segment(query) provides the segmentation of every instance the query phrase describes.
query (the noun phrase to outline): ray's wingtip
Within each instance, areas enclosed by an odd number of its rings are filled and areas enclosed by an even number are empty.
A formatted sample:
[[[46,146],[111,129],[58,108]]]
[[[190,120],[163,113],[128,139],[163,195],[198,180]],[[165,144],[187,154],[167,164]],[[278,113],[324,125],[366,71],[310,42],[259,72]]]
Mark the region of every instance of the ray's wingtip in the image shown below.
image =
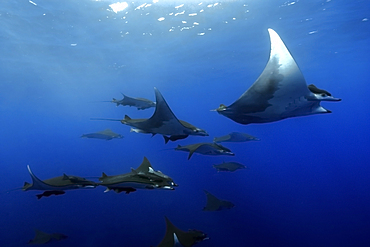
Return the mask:
[[[29,165],[27,165],[27,168],[30,174],[32,174],[32,173],[31,169]]]
[[[276,31],[271,28],[269,28],[267,29],[270,35],[273,34],[277,34]]]

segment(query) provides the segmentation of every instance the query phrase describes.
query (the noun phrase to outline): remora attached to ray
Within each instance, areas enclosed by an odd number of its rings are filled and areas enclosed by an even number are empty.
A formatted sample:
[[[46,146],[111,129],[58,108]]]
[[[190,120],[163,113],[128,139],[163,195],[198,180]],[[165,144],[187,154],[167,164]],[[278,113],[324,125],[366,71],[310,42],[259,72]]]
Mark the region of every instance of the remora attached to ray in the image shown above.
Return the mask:
[[[40,199],[43,196],[57,195],[64,194],[63,192],[66,190],[78,189],[87,188],[95,188],[98,184],[81,177],[63,174],[63,176],[56,177],[44,180],[43,181],[36,177],[31,170],[29,165],[26,166],[32,179],[32,184],[25,182],[24,186],[23,186],[22,190],[26,191],[31,190],[37,190],[46,191],[42,194],[36,196]]]
[[[156,103],[148,99],[142,98],[138,98],[130,97],[122,93],[121,94],[123,95],[123,99],[119,100],[118,100],[114,98],[113,99],[111,102],[116,104],[116,106],[122,105],[123,106],[133,106],[140,110],[149,109],[147,108],[155,107]]]
[[[239,97],[235,102],[228,106],[221,104],[216,111],[220,114],[225,116],[240,124],[263,123],[278,121],[286,118],[331,112],[320,105],[320,101],[340,101],[340,99],[332,97],[326,90],[319,89],[313,85],[307,86],[306,82],[299,68],[283,42],[274,30],[268,29],[271,42],[271,50],[269,60],[263,72],[250,88]]]
[[[113,131],[109,129],[105,129],[105,130],[93,133],[84,134],[80,137],[83,138],[90,138],[106,140],[112,140],[114,138],[123,138],[123,136],[114,132]]]
[[[189,160],[195,152],[196,153],[197,153],[205,155],[229,155],[234,156],[235,154],[231,152],[231,150],[217,143],[195,143],[197,144],[192,144],[184,146],[182,146],[178,145],[175,149],[176,150],[189,152],[188,159]]]
[[[201,231],[192,229],[186,232],[178,228],[170,222],[168,218],[166,217],[165,216],[166,224],[166,232],[164,237],[160,243],[157,247],[170,247],[181,246],[190,247],[197,243],[202,241],[208,239],[206,234]]]
[[[126,192],[128,194],[137,190],[138,189],[166,189],[173,190],[177,186],[172,179],[172,178],[164,174],[160,171],[155,171],[146,157],[144,157],[143,161],[140,166],[136,170],[131,167],[131,172],[119,175],[107,176],[104,172],[99,179],[101,181],[100,185],[107,187],[106,191],[113,190],[118,193],[122,192]]]

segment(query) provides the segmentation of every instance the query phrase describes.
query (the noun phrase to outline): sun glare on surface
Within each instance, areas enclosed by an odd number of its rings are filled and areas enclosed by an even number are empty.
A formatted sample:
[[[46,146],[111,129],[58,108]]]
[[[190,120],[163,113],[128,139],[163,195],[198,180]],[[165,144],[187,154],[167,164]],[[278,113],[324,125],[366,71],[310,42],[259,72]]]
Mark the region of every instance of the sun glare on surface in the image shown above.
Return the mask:
[[[113,11],[113,12],[117,13],[121,11],[122,11],[128,7],[128,6],[127,2],[116,2],[118,3],[114,3],[109,5],[110,7]]]

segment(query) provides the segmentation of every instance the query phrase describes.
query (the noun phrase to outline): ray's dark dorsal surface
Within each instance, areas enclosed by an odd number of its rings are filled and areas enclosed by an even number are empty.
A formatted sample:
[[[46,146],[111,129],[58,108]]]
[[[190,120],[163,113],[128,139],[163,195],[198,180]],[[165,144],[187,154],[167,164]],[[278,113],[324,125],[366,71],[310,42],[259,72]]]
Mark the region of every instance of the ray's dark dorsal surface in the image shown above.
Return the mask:
[[[104,172],[99,179],[102,182],[98,184],[107,187],[107,189],[105,192],[112,190],[118,193],[123,192],[128,194],[137,190],[138,189],[166,189],[173,190],[177,186],[171,178],[160,171],[155,171],[146,157],[144,157],[143,161],[140,166],[136,170],[131,167],[131,172],[119,175],[107,176]]]
[[[156,103],[150,100],[143,98],[135,98],[124,95],[126,94],[120,93],[123,95],[123,99],[119,100],[118,100],[114,98],[113,99],[111,102],[116,104],[116,106],[122,105],[123,106],[131,106],[135,107],[139,110],[142,110],[147,109],[153,107],[155,107]]]
[[[39,178],[34,175],[29,166],[27,166],[30,175],[32,179],[32,184],[26,182],[22,188],[23,191],[34,190],[39,190],[44,191],[44,193],[37,195],[38,200],[44,196],[47,197],[51,195],[61,195],[65,193],[64,191],[67,190],[79,189],[88,188],[95,188],[98,184],[92,181],[87,180],[81,177],[63,174],[63,176],[56,177],[44,180],[40,180]]]
[[[234,207],[235,205],[231,202],[219,199],[207,191],[205,189],[204,191],[207,197],[207,201],[206,205],[203,209],[203,211],[218,211],[226,209],[230,209]]]
[[[218,171],[226,171],[233,172],[239,169],[244,169],[248,168],[244,165],[237,162],[224,162],[221,164],[213,165],[214,168]]]
[[[188,160],[191,158],[194,153],[197,153],[205,155],[227,155],[234,156],[235,154],[229,149],[225,147],[220,144],[214,143],[198,143],[196,144],[192,144],[184,146],[182,146],[178,145],[175,149],[175,150],[189,152],[188,159]]]
[[[186,232],[182,230],[181,230],[172,224],[167,217],[165,217],[166,223],[166,231],[165,235],[163,239],[157,247],[173,247],[177,246],[190,247],[194,245],[199,242],[203,241],[207,239],[207,235],[201,231],[192,229]]]
[[[259,141],[260,139],[245,133],[237,132],[232,132],[224,136],[214,138],[213,141],[217,143],[224,142],[240,142],[255,141]]]
[[[35,235],[34,239],[30,240],[29,240],[28,244],[36,245],[49,243],[50,242],[54,240],[57,241],[62,240],[67,238],[67,236],[63,234],[59,233],[51,233],[51,234],[35,229]]]
[[[128,125],[132,127],[132,131],[139,133],[161,134],[165,136],[176,136],[185,137],[189,135],[204,136],[208,136],[208,134],[203,130],[192,125],[191,124],[181,120],[178,120],[177,118],[169,107],[159,90],[155,88],[156,102],[156,106],[154,114],[148,119],[132,119],[127,116],[120,122],[123,124]]]
[[[146,133],[154,135],[159,134],[163,135],[166,143],[170,140],[173,141],[186,138],[190,135],[199,136],[208,136],[208,133],[204,130],[197,127],[185,121],[177,119],[177,118],[169,107],[167,103],[158,89],[154,88],[156,97],[156,101],[155,112],[150,118],[146,119],[133,119],[126,115],[122,120],[113,119],[97,118],[91,118],[91,120],[100,120],[115,121],[119,121],[123,124],[131,126],[131,132],[142,133]]]
[[[123,138],[123,136],[114,132],[113,131],[109,129],[105,129],[105,130],[93,133],[85,134],[82,135],[81,138],[90,138],[106,140],[112,140],[114,138]]]
[[[271,42],[271,48],[270,57],[264,71],[248,90],[241,95],[235,102],[228,106],[222,104],[215,110],[220,114],[225,116],[240,124],[263,123],[278,121],[287,118],[323,113],[329,113],[331,112],[320,105],[321,101],[340,101],[341,99],[332,97],[326,90],[318,89],[314,86],[307,86],[306,82],[301,72],[293,58],[276,32],[272,29],[268,29]]]

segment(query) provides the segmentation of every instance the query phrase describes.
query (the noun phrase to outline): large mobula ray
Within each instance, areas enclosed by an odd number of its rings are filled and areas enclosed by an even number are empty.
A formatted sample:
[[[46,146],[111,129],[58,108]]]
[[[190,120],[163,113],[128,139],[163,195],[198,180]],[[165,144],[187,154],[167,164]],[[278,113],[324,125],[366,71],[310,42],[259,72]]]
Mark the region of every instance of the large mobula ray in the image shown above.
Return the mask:
[[[197,153],[205,155],[229,155],[234,156],[235,154],[231,152],[231,150],[217,143],[195,143],[197,144],[192,144],[184,146],[182,146],[178,145],[175,149],[175,150],[180,151],[184,151],[189,152],[188,159],[189,160],[195,152],[196,153]]]
[[[145,156],[140,166],[136,170],[131,167],[131,172],[119,175],[111,176],[107,176],[104,172],[99,179],[101,181],[100,185],[107,187],[106,191],[113,190],[118,193],[122,192],[126,192],[127,195],[131,192],[134,192],[138,189],[157,189],[155,188],[163,189],[167,189],[174,190],[174,187],[177,186],[170,177],[164,174],[160,171],[155,171],[152,167],[148,159]]]
[[[165,217],[166,223],[166,231],[165,235],[163,239],[157,247],[172,247],[179,246],[190,247],[197,243],[207,239],[207,235],[201,231],[192,229],[186,232],[182,230],[181,230],[172,224],[167,217]]]
[[[105,130],[93,133],[84,134],[80,137],[83,138],[90,138],[106,140],[112,140],[114,138],[123,138],[123,136],[114,132],[113,131],[109,129],[105,129]]]
[[[207,191],[205,190],[203,191],[206,193],[207,199],[207,203],[205,207],[204,206],[203,211],[218,211],[226,209],[230,209],[234,207],[235,205],[231,202],[219,199]]]
[[[244,169],[248,168],[244,165],[237,162],[222,162],[224,163],[213,165],[213,167],[218,171],[222,171],[233,172],[239,169]]]
[[[215,137],[212,141],[218,143],[223,142],[240,142],[255,141],[259,141],[260,139],[245,133],[237,132],[232,132],[224,136],[219,137]]]
[[[153,135],[160,134],[164,136],[166,144],[169,140],[174,141],[188,137],[189,135],[204,136],[209,136],[205,130],[198,128],[191,124],[185,121],[177,119],[177,118],[169,107],[167,103],[158,89],[154,88],[156,97],[156,102],[155,111],[153,115],[148,119],[133,119],[126,115],[123,120],[112,119],[96,118],[92,118],[92,120],[98,120],[119,121],[123,124],[133,127],[130,130],[137,133],[149,133]]]
[[[39,178],[34,175],[29,166],[26,166],[32,179],[32,184],[26,182],[22,188],[23,191],[34,190],[38,190],[45,191],[41,194],[37,195],[38,200],[44,196],[47,197],[51,195],[60,195],[66,193],[63,191],[68,190],[86,188],[95,188],[98,184],[92,181],[86,180],[85,178],[63,174],[63,176],[56,177],[44,180],[40,180]]]
[[[64,239],[68,238],[67,237],[66,235],[59,233],[53,233],[51,234],[43,232],[37,229],[35,229],[35,235],[34,239],[30,240],[29,240],[28,244],[37,244],[37,245],[41,244],[45,244],[50,242],[54,240],[58,241]]]
[[[299,68],[278,34],[273,29],[268,29],[271,41],[271,50],[269,60],[263,72],[250,88],[239,97],[235,102],[228,106],[222,105],[215,111],[241,124],[260,123],[264,123],[278,121],[286,118],[331,112],[320,105],[320,101],[340,101],[341,99],[332,97],[330,93],[324,90],[319,89],[312,84],[308,86]]]

